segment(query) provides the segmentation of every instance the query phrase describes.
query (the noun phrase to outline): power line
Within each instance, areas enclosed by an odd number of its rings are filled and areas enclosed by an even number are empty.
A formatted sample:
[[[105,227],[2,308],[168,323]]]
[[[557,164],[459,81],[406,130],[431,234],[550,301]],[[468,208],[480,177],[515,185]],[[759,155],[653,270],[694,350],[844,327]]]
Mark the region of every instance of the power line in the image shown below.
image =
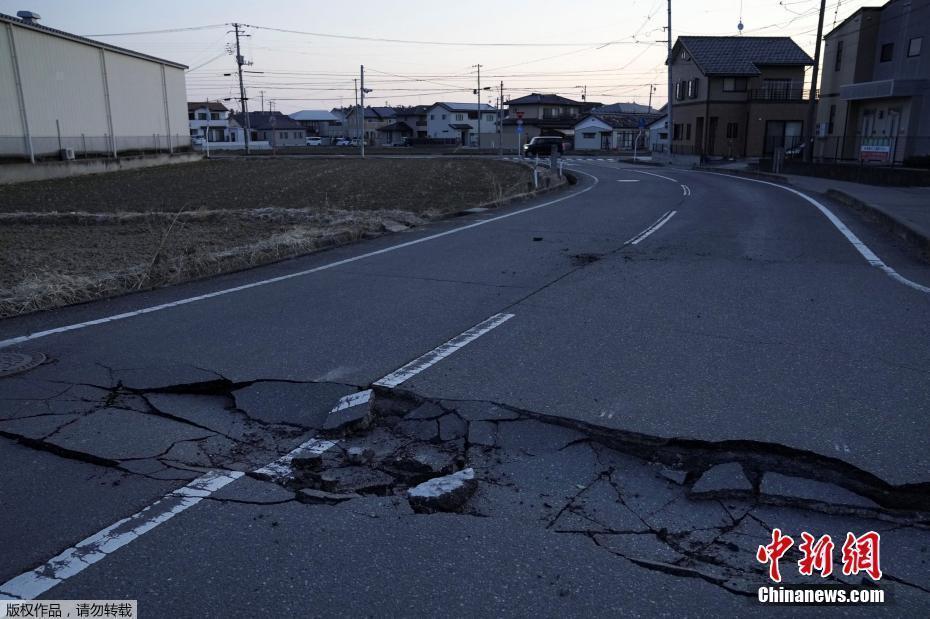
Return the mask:
[[[189,27],[165,29],[159,30],[141,31],[117,33],[93,34],[81,35],[87,37],[109,37],[128,36],[152,34],[161,34],[201,30],[219,28],[225,28],[231,24],[226,23],[221,24],[217,24]]]

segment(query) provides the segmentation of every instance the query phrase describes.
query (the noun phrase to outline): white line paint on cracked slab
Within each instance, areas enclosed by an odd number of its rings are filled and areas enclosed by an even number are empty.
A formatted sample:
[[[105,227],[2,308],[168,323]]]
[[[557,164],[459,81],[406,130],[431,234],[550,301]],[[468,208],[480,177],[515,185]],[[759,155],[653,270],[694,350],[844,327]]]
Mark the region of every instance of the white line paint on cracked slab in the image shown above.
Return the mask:
[[[646,229],[626,242],[626,244],[636,245],[658,230],[674,216],[678,212],[673,210],[666,213],[661,217],[656,222]]]
[[[0,585],[0,599],[34,599],[56,585],[73,576],[144,534],[198,503],[205,498],[242,476],[243,472],[231,471],[214,471],[201,476],[183,487],[169,493],[161,499],[137,513],[114,524],[87,538],[36,568],[13,578]]]

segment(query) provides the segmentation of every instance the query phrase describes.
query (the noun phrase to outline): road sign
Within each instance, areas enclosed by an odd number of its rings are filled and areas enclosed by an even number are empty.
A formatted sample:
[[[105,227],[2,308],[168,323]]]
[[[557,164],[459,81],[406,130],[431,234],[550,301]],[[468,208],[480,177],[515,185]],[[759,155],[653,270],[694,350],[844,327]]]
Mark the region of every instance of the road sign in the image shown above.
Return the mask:
[[[518,134],[523,133],[523,126],[518,124],[516,130],[516,131]]]
[[[524,121],[521,119],[517,119],[516,123],[519,127],[520,126],[524,124]]]
[[[638,122],[638,126],[641,130],[642,129],[644,128],[646,124],[645,119],[644,117],[640,117]]]
[[[518,119],[522,119],[524,114],[524,112],[522,111],[518,111],[517,110],[516,115]]]

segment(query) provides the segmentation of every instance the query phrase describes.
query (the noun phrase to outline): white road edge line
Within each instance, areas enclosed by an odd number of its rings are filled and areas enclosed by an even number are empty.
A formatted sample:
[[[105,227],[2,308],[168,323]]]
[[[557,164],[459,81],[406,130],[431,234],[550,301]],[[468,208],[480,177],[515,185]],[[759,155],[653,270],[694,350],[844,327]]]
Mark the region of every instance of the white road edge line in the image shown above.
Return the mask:
[[[40,595],[163,523],[193,506],[216,491],[243,476],[241,471],[214,471],[205,474],[183,487],[169,493],[159,500],[133,515],[119,521],[69,548],[40,566],[13,578],[0,585],[0,599],[35,599]]]
[[[930,288],[906,278],[898,273],[895,269],[885,263],[840,220],[831,210],[818,201],[802,192],[787,186],[767,181],[713,172],[699,171],[706,174],[710,174],[773,186],[794,193],[816,207],[863,257],[870,265],[879,269],[896,281],[924,293],[930,293]]]
[[[627,241],[624,245],[635,245],[639,243],[655,232],[671,219],[677,212],[675,209],[666,213],[658,220],[644,231]]]
[[[474,326],[398,369],[375,382],[374,386],[393,388],[422,372],[451,354],[514,317],[514,314],[499,313]]]
[[[579,196],[593,189],[600,182],[596,176],[578,171],[594,180],[590,186],[567,195],[536,205],[421,238],[413,240],[301,271],[225,289],[102,318],[41,331],[0,341],[0,348],[3,348],[48,336],[133,317],[192,303],[308,275],[430,241],[501,220],[520,215]]]
[[[638,179],[617,179],[617,182],[626,183],[631,183],[640,182],[640,180]]]

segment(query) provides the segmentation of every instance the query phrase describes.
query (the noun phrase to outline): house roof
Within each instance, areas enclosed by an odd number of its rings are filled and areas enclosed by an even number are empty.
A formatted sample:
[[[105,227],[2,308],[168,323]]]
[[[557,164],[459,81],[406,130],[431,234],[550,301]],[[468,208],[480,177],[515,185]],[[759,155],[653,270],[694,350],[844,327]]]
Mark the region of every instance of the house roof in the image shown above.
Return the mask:
[[[578,121],[575,125],[576,127],[587,119],[594,118],[615,129],[634,129],[639,128],[640,119],[644,119],[647,126],[659,118],[657,114],[611,114],[593,113],[587,115]]]
[[[672,58],[677,58],[681,47],[685,48],[691,57],[705,75],[752,76],[762,73],[758,67],[776,65],[799,66],[813,65],[813,60],[789,37],[756,37],[734,36],[719,37],[707,36],[683,36],[678,38],[672,53]]]
[[[839,30],[844,28],[848,23],[864,13],[880,13],[884,7],[882,6],[870,6],[868,7],[861,7],[850,15],[839,24],[832,28],[824,37],[825,39],[830,37]]]
[[[85,37],[49,27],[36,23],[28,23],[21,19],[6,14],[0,13],[0,22],[5,22],[51,35],[92,46],[154,62],[182,69],[188,69],[187,65],[163,59],[98,41]]]
[[[379,128],[378,131],[391,132],[413,132],[413,130],[406,122],[400,121]]]
[[[305,128],[294,120],[278,111],[270,112],[260,112],[249,112],[249,127],[253,130],[274,130],[301,129]],[[237,113],[233,117],[240,126],[246,127],[245,117],[242,113]],[[274,119],[274,123],[272,125],[272,119]]]
[[[394,108],[395,114],[397,116],[411,116],[415,115],[419,116],[426,115],[431,106],[425,105],[415,105],[417,106],[403,107],[398,107]]]
[[[338,120],[338,118],[333,112],[326,110],[302,110],[289,115],[292,120],[299,121],[331,121]]]
[[[207,101],[205,102],[187,102],[188,111],[191,112],[199,109],[206,108],[212,111],[228,111],[228,108],[220,102],[216,101]]]
[[[570,105],[577,106],[584,105],[584,103],[566,98],[556,94],[550,94],[533,93],[516,99],[512,99],[505,103],[510,106],[517,105],[545,104],[550,105]]]
[[[456,123],[448,125],[453,129],[460,130],[464,130],[473,129],[473,128],[470,124],[466,123]]]
[[[593,108],[589,111],[594,114],[646,114],[654,112],[648,105],[632,103],[617,103]]]
[[[436,102],[433,107],[438,105],[443,107],[452,112],[473,112],[479,109],[477,103],[467,103],[445,102]],[[488,104],[481,103],[479,108],[483,111],[491,111],[497,109]]]

